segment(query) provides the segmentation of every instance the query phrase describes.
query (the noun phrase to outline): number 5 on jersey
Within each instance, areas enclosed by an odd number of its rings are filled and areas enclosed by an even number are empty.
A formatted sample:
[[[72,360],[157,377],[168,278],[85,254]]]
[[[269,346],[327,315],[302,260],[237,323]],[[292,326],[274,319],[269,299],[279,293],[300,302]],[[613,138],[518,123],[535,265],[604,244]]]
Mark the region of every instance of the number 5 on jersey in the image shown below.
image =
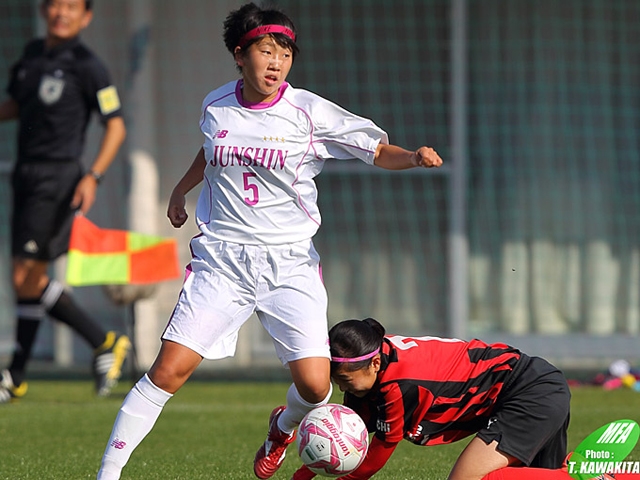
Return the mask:
[[[256,177],[256,173],[250,172],[244,172],[243,175],[244,190],[250,192],[250,197],[245,197],[244,200],[246,204],[252,206],[257,204],[259,199],[258,194],[258,186],[252,182],[253,177]]]

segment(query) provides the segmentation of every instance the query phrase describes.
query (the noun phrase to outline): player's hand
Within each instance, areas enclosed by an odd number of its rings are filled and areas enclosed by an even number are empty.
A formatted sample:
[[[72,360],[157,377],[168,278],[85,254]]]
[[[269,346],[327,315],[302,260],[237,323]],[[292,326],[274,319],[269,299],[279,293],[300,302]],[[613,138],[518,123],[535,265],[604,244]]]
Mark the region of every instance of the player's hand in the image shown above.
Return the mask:
[[[173,227],[179,228],[185,223],[188,218],[188,215],[185,208],[186,202],[185,196],[174,190],[170,198],[168,206],[167,215]]]
[[[443,161],[436,151],[430,147],[423,146],[416,151],[413,156],[413,162],[415,166],[428,168],[439,167],[443,164]]]
[[[97,181],[91,175],[85,175],[78,183],[74,192],[70,206],[73,210],[79,209],[84,215],[88,212],[95,202],[97,186]]]
[[[292,480],[309,480],[315,477],[317,475],[309,469],[306,465],[302,465],[293,475],[291,479]]]

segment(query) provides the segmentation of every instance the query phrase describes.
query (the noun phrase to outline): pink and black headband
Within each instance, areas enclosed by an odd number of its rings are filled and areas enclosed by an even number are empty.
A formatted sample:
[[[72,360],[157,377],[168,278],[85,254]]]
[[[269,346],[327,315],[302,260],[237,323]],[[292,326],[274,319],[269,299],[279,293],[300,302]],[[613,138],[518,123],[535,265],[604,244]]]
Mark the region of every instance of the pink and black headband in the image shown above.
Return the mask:
[[[380,352],[380,348],[379,348],[368,354],[361,356],[352,358],[334,357],[330,358],[332,362],[341,363],[352,363],[367,360],[372,358]]]
[[[238,44],[238,46],[242,48],[251,40],[259,36],[265,35],[271,33],[278,33],[283,34],[290,38],[294,43],[296,37],[294,32],[290,29],[284,26],[276,24],[271,24],[267,25],[260,26],[250,30],[242,36]]]

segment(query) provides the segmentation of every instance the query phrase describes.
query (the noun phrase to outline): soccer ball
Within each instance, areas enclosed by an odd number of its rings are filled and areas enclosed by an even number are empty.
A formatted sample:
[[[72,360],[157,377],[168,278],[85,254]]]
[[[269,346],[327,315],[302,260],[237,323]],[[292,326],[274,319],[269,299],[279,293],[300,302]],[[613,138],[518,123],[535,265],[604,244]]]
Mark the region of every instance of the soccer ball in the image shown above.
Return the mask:
[[[310,411],[303,419],[299,426],[297,439],[298,451],[300,458],[309,469],[320,476],[337,477],[348,474],[360,466],[366,455],[369,443],[367,427],[360,416],[351,409],[345,406],[336,404],[326,404]]]

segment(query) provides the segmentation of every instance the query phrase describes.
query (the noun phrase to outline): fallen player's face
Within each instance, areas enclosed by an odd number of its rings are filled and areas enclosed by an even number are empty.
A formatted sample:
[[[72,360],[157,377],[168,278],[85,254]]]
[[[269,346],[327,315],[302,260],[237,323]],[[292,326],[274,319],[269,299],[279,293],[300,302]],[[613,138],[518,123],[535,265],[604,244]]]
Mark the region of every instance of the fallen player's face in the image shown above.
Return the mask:
[[[342,392],[347,392],[358,397],[365,397],[373,387],[377,379],[377,373],[379,369],[379,362],[374,361],[367,367],[359,370],[349,371],[343,368],[337,371],[333,374],[332,378]]]

